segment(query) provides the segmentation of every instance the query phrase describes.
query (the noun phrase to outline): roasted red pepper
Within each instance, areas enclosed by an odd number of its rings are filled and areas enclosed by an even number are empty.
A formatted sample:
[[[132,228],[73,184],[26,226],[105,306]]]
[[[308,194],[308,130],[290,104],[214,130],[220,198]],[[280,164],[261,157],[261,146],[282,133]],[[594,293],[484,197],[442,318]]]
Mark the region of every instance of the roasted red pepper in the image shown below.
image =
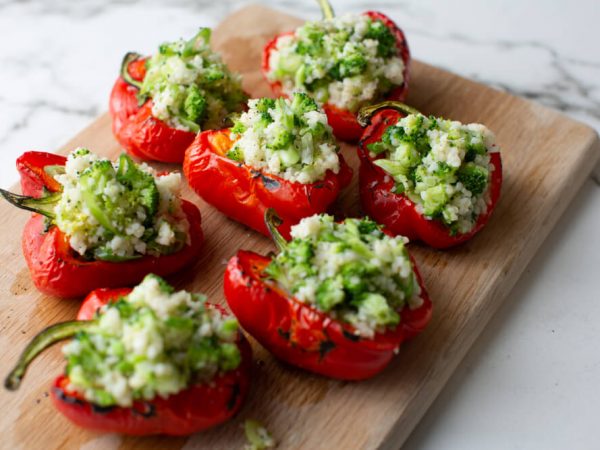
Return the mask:
[[[145,63],[147,59],[135,53],[128,53],[124,58],[121,70],[121,74],[114,84],[110,97],[109,110],[113,120],[112,126],[114,135],[124,149],[134,156],[142,159],[153,160],[170,163],[181,163],[186,149],[194,139],[195,133],[174,128],[152,116],[152,99],[147,100],[143,105],[139,105],[137,95],[146,72]]]
[[[182,207],[189,222],[190,243],[176,253],[159,256],[146,256],[128,261],[116,262],[83,259],[71,249],[67,236],[54,225],[46,230],[45,216],[35,213],[25,225],[22,238],[23,252],[33,281],[37,288],[46,294],[69,298],[82,296],[99,286],[112,287],[132,285],[142,280],[147,273],[155,273],[161,276],[166,276],[180,271],[199,256],[203,239],[200,213],[197,207],[189,202],[182,200]],[[47,172],[45,168],[64,165],[66,159],[62,156],[39,152],[26,152],[17,161],[17,167],[21,175],[22,192],[27,196],[40,196],[45,189],[51,192],[60,191],[60,186]],[[3,190],[3,196],[9,200],[17,197]]]
[[[159,396],[149,401],[136,401],[132,407],[101,407],[86,400],[78,393],[69,390],[69,378],[63,374],[55,379],[51,391],[51,398],[56,409],[78,426],[102,432],[111,432],[132,435],[147,435],[160,434],[181,436],[192,434],[224,422],[234,416],[241,407],[248,391],[251,372],[251,348],[240,332],[237,343],[242,357],[240,366],[236,369],[218,376],[209,383],[195,384],[176,394],[163,398]],[[24,352],[17,366],[5,381],[6,389],[14,390],[18,388],[28,365],[43,349],[61,340],[71,337],[93,319],[97,309],[107,303],[118,299],[128,294],[131,289],[100,289],[90,293],[83,303],[76,321],[57,324],[41,332],[30,344]],[[224,312],[218,305],[210,305],[206,306],[218,308]]]
[[[410,53],[404,33],[388,16],[379,12],[368,11],[363,14],[374,20],[380,20],[391,31],[396,40],[397,54],[402,60],[404,64],[403,77],[404,81],[402,85],[395,88],[387,95],[385,99],[403,101],[406,97],[409,83]],[[362,129],[357,120],[356,114],[350,111],[339,108],[331,104],[326,103],[322,106],[327,115],[329,124],[333,129],[335,136],[339,139],[348,142],[357,142],[362,134]],[[262,70],[266,80],[274,94],[278,96],[287,96],[282,90],[282,82],[269,80],[267,76],[271,67],[270,59],[272,50],[276,48],[277,42],[281,37],[293,35],[295,31],[290,31],[278,35],[268,42],[263,51],[262,62]],[[333,12],[327,2],[319,1],[321,5],[325,19],[333,18]]]
[[[421,290],[422,306],[412,310],[405,306],[400,313],[400,323],[395,329],[382,333],[378,333],[371,339],[359,337],[351,325],[337,320],[309,305],[290,297],[275,284],[266,280],[264,271],[272,259],[252,252],[241,250],[229,261],[224,278],[224,290],[228,305],[245,330],[278,358],[298,367],[333,378],[347,380],[360,380],[374,376],[386,367],[403,341],[412,338],[423,330],[431,319],[432,305],[413,260],[413,265]]]
[[[360,158],[359,181],[360,200],[363,211],[393,234],[407,237],[411,240],[421,241],[434,248],[443,249],[455,246],[467,241],[483,228],[488,221],[500,197],[502,181],[502,166],[500,152],[490,153],[490,162],[494,168],[491,175],[490,188],[490,202],[485,213],[481,214],[470,232],[453,234],[443,223],[427,218],[417,210],[416,205],[405,195],[392,192],[394,181],[383,169],[372,162],[376,159],[370,153],[367,147],[371,143],[379,141],[387,128],[395,124],[408,113],[417,111],[407,107],[384,103],[363,109],[365,113],[361,120],[366,125],[369,115],[374,113],[360,140],[358,152]],[[404,112],[393,108],[405,108]]]
[[[225,156],[235,142],[230,137],[230,130],[202,131],[196,138],[186,153],[183,168],[184,173],[192,189],[206,201],[228,216],[268,236],[269,232],[263,220],[266,208],[275,208],[284,221],[278,230],[288,238],[290,227],[305,217],[325,211],[335,201],[341,190],[349,184],[353,173],[343,158],[339,153],[340,167],[338,174],[328,171],[324,179],[311,184],[304,184],[287,180],[280,177],[261,172]]]

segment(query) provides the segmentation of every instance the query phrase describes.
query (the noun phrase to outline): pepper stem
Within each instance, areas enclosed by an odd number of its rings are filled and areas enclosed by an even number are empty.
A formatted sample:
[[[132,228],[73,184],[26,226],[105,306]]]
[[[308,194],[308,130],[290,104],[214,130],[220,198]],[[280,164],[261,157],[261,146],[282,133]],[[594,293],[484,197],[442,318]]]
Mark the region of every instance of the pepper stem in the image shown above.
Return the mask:
[[[10,203],[19,208],[41,214],[51,219],[55,219],[54,208],[62,193],[60,192],[48,193],[41,197],[37,198],[28,196],[24,196],[12,193],[3,189],[0,189],[0,196],[1,196]]]
[[[275,244],[280,251],[283,251],[287,245],[287,241],[285,239],[278,230],[277,227],[283,223],[282,219],[277,215],[276,211],[272,208],[268,208],[265,212],[264,221]]]
[[[318,3],[322,12],[323,18],[327,20],[332,20],[335,16],[334,10],[328,0],[317,0]]]
[[[96,322],[91,321],[69,321],[56,324],[45,329],[35,336],[22,353],[16,365],[7,377],[4,384],[5,388],[9,390],[14,391],[18,389],[29,365],[41,352],[58,342],[72,337],[77,333],[90,327]]]
[[[382,109],[391,109],[407,114],[422,114],[418,110],[403,103],[398,101],[388,100],[389,101],[384,101],[377,104],[368,106],[361,108],[357,115],[357,119],[359,123],[362,127],[368,126],[370,122],[370,118],[378,111]]]
[[[130,63],[140,58],[141,56],[140,54],[133,52],[128,52],[124,57],[121,65],[120,74],[123,79],[126,83],[139,89],[141,89],[142,85],[140,81],[134,79],[130,74],[128,68]]]

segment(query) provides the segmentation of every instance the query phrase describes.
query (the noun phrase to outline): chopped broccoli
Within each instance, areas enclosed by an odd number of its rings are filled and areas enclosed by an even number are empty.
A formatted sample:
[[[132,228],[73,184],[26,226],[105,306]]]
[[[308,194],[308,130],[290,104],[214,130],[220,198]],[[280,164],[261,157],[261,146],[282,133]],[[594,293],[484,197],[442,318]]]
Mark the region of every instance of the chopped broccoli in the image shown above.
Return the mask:
[[[396,54],[398,50],[397,49],[396,38],[388,27],[380,20],[376,20],[370,26],[365,38],[377,40],[378,44],[377,56],[384,58],[388,58]]]
[[[410,268],[410,260],[404,246],[404,238],[387,236],[378,224],[369,219],[348,218],[343,223],[335,223],[332,216],[319,215],[303,219],[300,224],[291,228],[292,239],[267,267],[265,274],[302,302],[312,304],[320,311],[331,312],[332,316],[355,325],[360,324],[361,333],[366,329],[379,330],[398,323],[399,316],[396,310],[404,305],[407,300],[418,294],[414,288],[412,271],[407,275],[399,275],[399,266]]]
[[[206,112],[207,103],[205,98],[200,90],[197,85],[193,85],[188,88],[186,98],[184,102],[184,111],[187,119],[192,122],[199,123],[201,122]]]
[[[263,113],[269,113],[269,111],[275,107],[276,103],[275,99],[269,98],[260,98],[256,103],[255,107],[258,112]]]
[[[243,161],[243,153],[242,149],[238,146],[233,146],[231,149],[226,152],[225,156],[235,161],[239,162]]]
[[[118,230],[110,217],[115,213],[116,207],[109,196],[105,195],[105,191],[110,181],[112,181],[116,178],[116,174],[111,162],[108,160],[101,160],[96,162],[82,173],[80,179],[82,198],[94,218],[108,231],[114,234],[118,234]]]
[[[128,155],[122,154],[119,159],[118,164],[118,169],[116,175],[117,181],[126,186],[132,191],[132,198],[134,198],[145,207],[148,217],[152,218],[157,212],[159,200],[159,193],[156,184],[152,175],[140,169]]]
[[[359,300],[361,311],[362,309],[364,315],[381,324],[387,326],[396,326],[400,321],[400,316],[388,303],[385,297],[380,294],[372,293],[367,293]]]
[[[461,167],[457,174],[458,180],[474,195],[478,195],[484,192],[487,186],[488,178],[488,172],[485,168],[478,166],[471,162],[470,162]]]
[[[311,111],[318,111],[319,109],[317,104],[314,99],[313,99],[305,93],[298,92],[293,95],[291,102],[291,107],[293,111],[297,114],[302,114]]]
[[[316,303],[321,310],[325,311],[329,311],[344,300],[345,296],[343,288],[343,284],[342,277],[335,277],[337,278],[325,280],[318,288],[316,292]]]

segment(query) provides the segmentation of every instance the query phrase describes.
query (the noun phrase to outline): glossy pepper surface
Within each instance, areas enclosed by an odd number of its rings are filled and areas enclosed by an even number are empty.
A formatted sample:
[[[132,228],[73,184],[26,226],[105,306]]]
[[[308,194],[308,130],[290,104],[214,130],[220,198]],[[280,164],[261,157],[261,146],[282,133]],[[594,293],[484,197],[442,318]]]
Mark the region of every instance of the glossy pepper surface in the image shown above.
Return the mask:
[[[266,279],[265,270],[272,259],[252,252],[240,250],[229,262],[224,277],[224,291],[229,306],[243,328],[260,343],[278,358],[291,364],[322,375],[343,380],[360,380],[374,376],[385,368],[402,342],[420,333],[429,322],[432,312],[432,305],[413,260],[413,266],[421,291],[422,305],[412,310],[406,306],[400,312],[400,324],[384,333],[376,333],[373,338],[363,338],[356,334],[354,328],[349,324],[336,320],[308,304],[299,301],[288,295],[275,284]]]
[[[393,89],[386,97],[386,99],[402,101],[406,98],[409,82],[410,60],[410,51],[403,31],[387,16],[379,12],[372,11],[368,11],[363,14],[369,17],[373,20],[379,20],[391,31],[396,40],[397,50],[397,54],[402,60],[404,64],[403,78],[404,80],[403,84]],[[357,120],[356,114],[348,110],[342,109],[328,103],[324,103],[323,108],[327,116],[329,125],[333,128],[333,132],[338,139],[348,142],[355,142],[359,140],[363,130]],[[272,51],[277,47],[277,43],[280,38],[294,34],[294,31],[282,33],[276,36],[268,42],[263,51],[262,62],[262,71],[273,93],[278,96],[287,96],[283,93],[281,82],[268,80],[267,74],[270,72],[271,64],[270,60]]]
[[[175,435],[187,435],[198,432],[226,421],[236,414],[242,405],[247,393],[250,381],[251,363],[251,348],[240,332],[237,343],[242,359],[238,368],[217,376],[209,383],[195,384],[176,394],[163,398],[159,396],[147,401],[137,401],[130,407],[101,407],[86,400],[79,394],[69,390],[69,379],[64,374],[56,378],[50,391],[52,401],[57,410],[78,426],[98,431],[136,435],[152,435],[156,434]],[[71,326],[71,330],[51,342],[46,340],[47,345],[72,336],[74,329],[87,321],[92,320],[97,309],[105,304],[128,294],[132,289],[100,289],[90,293],[83,303],[77,317],[78,322],[67,322],[59,325]],[[17,389],[24,372],[23,368],[16,381],[9,376],[5,385],[10,389]],[[222,308],[207,303],[208,307]]]
[[[182,200],[182,208],[189,222],[190,243],[179,251],[171,254],[158,256],[145,256],[130,261],[116,262],[83,259],[71,249],[68,237],[55,226],[46,229],[45,217],[40,214],[34,214],[25,225],[22,238],[22,248],[33,282],[39,290],[47,294],[62,297],[80,297],[101,286],[112,287],[132,285],[142,280],[146,274],[153,273],[164,276],[180,271],[199,256],[203,239],[200,213],[197,207],[189,202]],[[65,165],[65,157],[39,152],[26,152],[16,161],[21,177],[22,194],[29,196],[40,196],[45,189],[51,192],[60,191],[60,186],[48,173],[48,166]]]
[[[392,192],[394,181],[382,168],[372,162],[378,157],[373,157],[370,153],[367,146],[374,142],[380,141],[387,128],[397,123],[406,114],[391,108],[386,108],[375,113],[372,117],[370,123],[364,131],[358,147],[358,152],[360,160],[359,177],[359,187],[361,207],[366,214],[385,227],[391,233],[407,237],[412,241],[421,241],[434,248],[443,249],[455,246],[467,241],[483,228],[488,221],[500,197],[502,181],[502,165],[500,153],[496,152],[490,154],[490,162],[494,168],[491,174],[490,187],[490,200],[486,212],[480,215],[472,229],[466,233],[452,234],[447,226],[438,221],[426,218],[423,214],[418,211],[416,205],[405,195]]]
[[[146,73],[146,58],[134,53],[128,53],[123,60],[121,74],[114,84],[110,97],[109,110],[113,120],[112,124],[113,132],[121,146],[132,155],[145,160],[154,160],[169,163],[182,163],[186,149],[194,139],[195,133],[174,128],[152,115],[152,100],[150,99],[139,106],[137,94]]]
[[[267,236],[269,232],[264,222],[264,215],[267,208],[274,208],[284,221],[278,230],[288,238],[290,227],[305,217],[325,211],[335,201],[341,190],[349,184],[353,173],[340,153],[340,169],[337,175],[329,170],[324,179],[310,184],[304,184],[287,180],[277,176],[263,173],[249,166],[224,156],[234,143],[229,130],[203,131],[196,138],[186,153],[183,168],[184,173],[192,189],[206,201],[231,218]]]

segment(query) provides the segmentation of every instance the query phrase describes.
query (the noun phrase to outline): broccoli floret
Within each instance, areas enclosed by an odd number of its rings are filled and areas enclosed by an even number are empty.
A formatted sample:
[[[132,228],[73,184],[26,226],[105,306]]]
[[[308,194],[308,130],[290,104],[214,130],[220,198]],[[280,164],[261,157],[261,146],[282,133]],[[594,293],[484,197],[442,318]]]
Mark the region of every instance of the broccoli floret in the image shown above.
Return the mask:
[[[291,105],[292,110],[297,114],[302,114],[311,111],[318,111],[319,108],[315,100],[310,97],[305,93],[298,93],[293,94]]]
[[[246,130],[247,128],[239,119],[234,121],[234,125],[231,129],[231,133],[238,135],[239,135],[243,134]]]
[[[380,57],[387,58],[396,54],[397,50],[396,38],[388,27],[381,21],[377,20],[372,23],[365,37],[367,39],[372,39],[377,40],[378,46],[377,55]]]
[[[117,181],[131,189],[132,197],[144,207],[150,220],[155,215],[158,208],[159,200],[159,193],[154,178],[151,174],[140,169],[128,155],[122,154],[119,159],[118,168],[116,175]]]
[[[429,217],[437,216],[441,211],[443,207],[448,201],[448,195],[445,189],[445,185],[438,185],[427,189],[421,193],[421,197],[423,201],[424,214]]]
[[[225,74],[223,71],[213,67],[203,73],[203,81],[209,84],[222,80],[225,78]]]
[[[364,316],[374,319],[377,324],[385,326],[390,326],[397,325],[400,321],[400,317],[398,313],[391,308],[387,302],[385,297],[380,294],[370,293],[366,293],[359,302],[358,308]]]
[[[258,112],[263,113],[268,113],[270,109],[274,108],[276,103],[275,99],[269,98],[260,98],[256,103],[255,109],[256,108]]]
[[[294,134],[290,131],[283,129],[278,129],[270,140],[268,145],[270,148],[278,150],[290,148],[294,142]]]
[[[226,152],[226,157],[227,157],[235,161],[236,161],[240,162],[244,160],[243,152],[239,146],[235,146]]]
[[[474,195],[478,195],[484,192],[487,186],[488,174],[488,170],[472,163],[467,163],[457,171],[457,179]]]
[[[338,277],[324,281],[317,289],[316,296],[316,302],[319,308],[324,311],[329,311],[344,300],[345,294],[344,294],[342,278],[338,276]]]
[[[186,117],[189,121],[197,123],[201,123],[202,120],[206,112],[206,108],[207,104],[206,99],[199,89],[197,85],[191,85],[187,91],[187,96],[184,102],[184,112]]]
[[[354,54],[347,57],[341,61],[330,71],[330,75],[335,79],[340,81],[345,78],[359,75],[363,73],[367,66],[367,62],[366,58],[362,55],[358,54]]]
[[[110,213],[116,208],[110,197],[104,194],[109,181],[114,180],[116,175],[112,163],[108,160],[100,160],[93,163],[93,165],[83,171],[80,178],[81,192],[84,201],[90,212],[98,222],[102,226],[110,232],[115,234],[119,231],[115,227],[110,217]]]

